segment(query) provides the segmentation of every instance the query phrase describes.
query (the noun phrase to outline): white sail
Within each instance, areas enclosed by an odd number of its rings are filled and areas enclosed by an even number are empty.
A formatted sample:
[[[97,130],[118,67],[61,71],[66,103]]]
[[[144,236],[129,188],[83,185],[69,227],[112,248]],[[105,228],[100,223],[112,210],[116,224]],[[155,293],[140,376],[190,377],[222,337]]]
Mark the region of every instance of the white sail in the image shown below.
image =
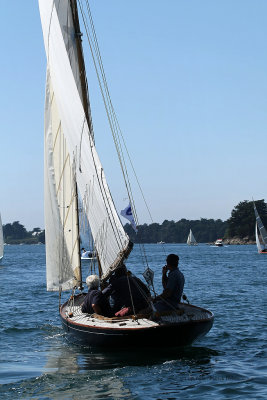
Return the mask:
[[[47,70],[46,102],[45,111],[45,186],[44,190],[45,200],[45,220],[46,242],[46,254],[47,290],[65,290],[79,284],[81,280],[80,268],[79,245],[79,237],[77,211],[77,201],[76,184],[74,179],[72,165],[63,132],[55,98],[51,83],[49,71]]]
[[[196,245],[197,243],[197,242],[193,234],[191,228],[187,239],[187,244],[190,245]]]
[[[124,230],[115,208],[95,146],[93,137],[81,97],[80,86],[77,82],[78,78],[75,65],[76,52],[72,51],[71,58],[68,49],[76,47],[77,36],[71,22],[71,14],[62,9],[69,9],[70,1],[39,0],[39,4],[48,66],[47,71],[46,118],[46,140],[47,144],[46,157],[46,193],[45,197],[46,207],[47,268],[47,273],[50,290],[71,286],[70,276],[78,267],[75,260],[79,258],[79,248],[74,227],[79,225],[74,216],[76,189],[76,184],[90,225],[104,280],[112,272],[129,253],[131,249],[131,244],[127,235]],[[68,212],[69,224],[66,228],[65,217],[70,203],[73,208]],[[56,246],[64,249],[63,253]],[[59,141],[62,145],[55,146]],[[65,278],[61,276],[62,270]],[[64,23],[64,14],[66,19]]]
[[[256,243],[259,254],[264,248],[261,244],[259,238],[258,233],[258,229],[257,222],[256,220],[255,227],[255,231]]]
[[[2,222],[1,217],[1,213],[0,216],[0,261],[3,257],[4,251],[4,246],[3,233]]]
[[[191,228],[187,239],[187,244],[190,245],[191,241]]]
[[[258,227],[263,245],[260,244],[260,240],[259,242],[260,246],[260,251],[258,244],[257,244],[259,252],[265,249],[267,249],[267,232],[258,213],[255,203],[253,203],[256,220],[256,242],[257,240],[258,233],[257,231],[257,227]],[[259,236],[258,239],[259,241]]]

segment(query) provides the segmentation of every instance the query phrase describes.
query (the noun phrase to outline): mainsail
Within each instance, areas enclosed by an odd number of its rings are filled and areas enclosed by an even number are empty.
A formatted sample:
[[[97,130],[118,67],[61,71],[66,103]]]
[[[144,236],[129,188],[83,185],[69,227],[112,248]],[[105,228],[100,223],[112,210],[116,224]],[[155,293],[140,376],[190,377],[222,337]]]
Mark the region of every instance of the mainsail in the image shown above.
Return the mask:
[[[197,242],[193,234],[191,228],[187,239],[187,244],[190,245],[196,245],[197,243]]]
[[[78,195],[82,202],[89,223],[98,257],[102,279],[106,279],[131,251],[132,244],[124,230],[115,208],[95,146],[90,113],[90,108],[87,93],[85,73],[81,67],[83,63],[79,27],[75,18],[77,10],[76,1],[39,0],[39,4],[47,61],[47,73],[45,119],[45,217],[46,239],[47,269],[47,290],[63,290],[79,285],[81,278],[79,239]]]
[[[253,203],[256,220],[256,224],[255,231],[256,241],[257,247],[259,252],[266,250],[267,250],[267,232],[258,213],[255,203]],[[262,241],[262,245],[261,243],[258,234],[258,228],[259,230],[260,236]]]
[[[0,261],[3,258],[4,248],[3,231],[2,224],[1,215],[0,216]]]

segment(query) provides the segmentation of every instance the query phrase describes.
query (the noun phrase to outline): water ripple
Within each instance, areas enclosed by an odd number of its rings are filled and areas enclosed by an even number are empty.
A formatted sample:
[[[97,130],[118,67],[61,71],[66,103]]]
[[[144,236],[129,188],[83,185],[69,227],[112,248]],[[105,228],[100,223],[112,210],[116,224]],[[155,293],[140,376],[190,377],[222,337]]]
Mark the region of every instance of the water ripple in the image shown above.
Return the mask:
[[[45,286],[45,261],[44,246],[7,246],[4,265],[0,267],[0,294],[4,312],[1,313],[0,328],[0,398],[7,399],[107,399],[210,399],[267,399],[267,321],[266,317],[267,301],[266,289],[267,283],[266,258],[260,257],[253,246],[230,246],[220,249],[202,245],[192,249],[187,245],[165,245],[166,252],[180,254],[181,266],[186,278],[185,291],[191,302],[212,310],[215,315],[214,326],[208,335],[191,347],[166,349],[159,344],[158,349],[125,349],[121,351],[98,351],[70,342],[61,327],[57,309],[58,297],[56,293],[47,293]],[[161,267],[166,256],[160,245],[146,245],[146,252],[155,272],[155,284],[158,291],[161,287]],[[143,271],[141,259],[134,249],[127,266],[140,276]],[[18,267],[24,274],[17,274]],[[8,287],[5,282],[13,282]]]

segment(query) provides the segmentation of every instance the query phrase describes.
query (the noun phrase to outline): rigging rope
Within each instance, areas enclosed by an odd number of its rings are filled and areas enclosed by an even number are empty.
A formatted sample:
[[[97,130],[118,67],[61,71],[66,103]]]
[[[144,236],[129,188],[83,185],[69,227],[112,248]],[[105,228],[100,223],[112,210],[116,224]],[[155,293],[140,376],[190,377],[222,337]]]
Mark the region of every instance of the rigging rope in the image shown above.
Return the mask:
[[[106,77],[99,47],[92,16],[88,0],[83,0],[85,1],[89,23],[81,0],[78,0],[81,13],[89,46],[101,93],[104,104],[113,139],[117,153],[121,169],[133,215],[136,225],[139,225],[139,221],[131,185],[124,154],[124,149],[126,154],[145,205],[152,222],[154,222],[135,169],[127,147],[126,143],[115,112],[111,99]],[[148,261],[144,244],[140,243],[139,246],[142,260],[144,267],[149,267]],[[163,243],[161,243],[163,250],[166,256],[166,251]],[[130,294],[132,299],[131,289],[129,285]],[[135,311],[133,302],[132,300],[134,315]],[[154,287],[153,288],[154,294],[156,294]]]
[[[105,73],[95,30],[92,16],[88,0],[85,0],[89,23],[88,22],[84,8],[81,0],[78,0],[87,38],[96,72],[99,85],[103,100],[109,123],[115,146],[117,153],[123,176],[131,207],[133,215],[137,225],[139,225],[139,222],[131,185],[127,169],[123,148],[124,147],[136,180],[141,194],[152,222],[153,222],[153,219],[147,203],[131,159],[114,109],[111,99]],[[140,245],[141,252],[143,257],[144,264],[148,266],[148,263],[144,246]]]

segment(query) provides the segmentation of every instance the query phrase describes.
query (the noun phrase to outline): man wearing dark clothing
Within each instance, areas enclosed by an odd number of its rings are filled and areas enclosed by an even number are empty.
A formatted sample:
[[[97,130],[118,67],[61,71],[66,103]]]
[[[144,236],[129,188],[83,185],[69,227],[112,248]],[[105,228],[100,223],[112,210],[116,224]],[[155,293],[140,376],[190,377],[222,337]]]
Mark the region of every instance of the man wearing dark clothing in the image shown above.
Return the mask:
[[[90,314],[97,313],[97,314],[109,317],[111,316],[111,310],[110,305],[107,299],[106,298],[98,288],[99,286],[99,278],[95,275],[91,275],[87,277],[86,282],[88,286],[88,292],[84,300],[82,307],[82,312]]]
[[[103,295],[107,296],[111,296],[113,304],[112,307],[114,313],[125,307],[130,307],[133,311],[138,312],[143,309],[147,307],[147,302],[146,297],[150,297],[150,292],[146,285],[138,278],[134,276],[123,266],[118,269],[115,274],[110,280],[109,285],[102,291]],[[133,298],[134,311],[132,305],[132,300]]]
[[[166,266],[163,267],[162,272],[162,280],[163,290],[162,294],[157,297],[154,301],[155,303],[154,305],[158,312],[176,309],[179,304],[181,300],[182,295],[185,281],[183,273],[178,268],[179,259],[178,255],[173,254],[169,254],[166,260]],[[169,271],[168,277],[167,275],[167,271]]]

